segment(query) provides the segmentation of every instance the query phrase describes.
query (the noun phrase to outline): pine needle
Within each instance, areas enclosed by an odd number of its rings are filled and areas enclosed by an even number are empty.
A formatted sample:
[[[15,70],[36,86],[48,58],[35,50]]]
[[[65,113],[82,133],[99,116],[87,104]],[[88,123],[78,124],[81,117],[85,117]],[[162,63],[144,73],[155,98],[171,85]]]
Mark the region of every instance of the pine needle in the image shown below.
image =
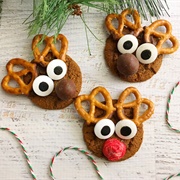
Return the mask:
[[[47,34],[53,31],[56,35],[60,32],[67,20],[69,16],[73,14],[78,15],[76,13],[77,9],[73,7],[76,5],[82,5],[85,7],[95,8],[101,11],[104,11],[108,13],[114,12],[114,6],[118,5],[117,1],[115,0],[95,0],[97,1],[91,0],[50,0],[52,1],[46,0],[41,0],[40,4],[40,0],[38,1],[33,0],[33,12],[25,21],[26,24],[28,24],[29,31],[29,35],[32,35],[40,33],[42,31]]]
[[[28,26],[29,31],[29,35],[34,35],[40,33],[46,34],[53,33],[56,35],[61,31],[69,16],[74,15],[82,16],[81,15],[82,12],[80,8],[88,8],[86,9],[92,8],[96,9],[107,14],[112,13],[117,13],[127,8],[137,9],[141,16],[146,20],[150,17],[154,17],[158,18],[164,15],[164,11],[168,15],[168,8],[166,0],[33,0],[33,11],[31,15],[24,21]]]
[[[132,8],[137,10],[144,19],[147,20],[152,17],[154,17],[159,18],[164,15],[164,11],[165,13],[165,14],[169,15],[167,9],[169,9],[168,5],[167,4],[166,0],[119,0],[120,4],[121,10],[128,8]]]
[[[165,14],[169,15],[168,12],[169,7],[166,0],[33,0],[33,12],[27,18],[24,22],[28,26],[29,32],[29,36],[39,34],[41,33],[47,35],[52,32],[56,36],[59,34],[67,20],[68,20],[69,16],[74,15],[80,16],[81,19],[85,26],[85,32],[87,37],[87,30],[97,39],[100,41],[93,33],[86,23],[83,14],[85,11],[80,8],[86,8],[87,12],[91,8],[96,9],[101,12],[105,12],[106,14],[115,13],[119,13],[123,10],[127,8],[136,9],[145,20],[149,20],[147,19],[153,17],[159,18]],[[0,17],[1,19],[2,6],[3,0],[0,0]],[[87,43],[89,48],[88,36],[87,38]],[[23,0],[20,2],[23,3]]]

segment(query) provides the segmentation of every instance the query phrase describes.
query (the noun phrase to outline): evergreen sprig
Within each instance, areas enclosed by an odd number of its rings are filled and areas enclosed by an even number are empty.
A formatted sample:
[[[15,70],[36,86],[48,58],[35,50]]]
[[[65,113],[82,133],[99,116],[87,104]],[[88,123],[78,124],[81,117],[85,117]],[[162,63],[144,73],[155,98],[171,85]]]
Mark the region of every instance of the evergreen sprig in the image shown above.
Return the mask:
[[[120,4],[120,9],[122,10],[127,8],[131,8],[136,9],[145,20],[148,20],[148,17],[154,17],[159,18],[164,15],[164,13],[168,15],[168,10],[169,8],[166,0],[119,0]]]
[[[31,15],[24,21],[28,26],[29,31],[29,35],[34,35],[39,33],[48,34],[52,31],[56,36],[60,32],[67,20],[69,16],[73,14],[76,15],[82,15],[80,14],[75,14],[78,9],[72,8],[76,5],[85,7],[90,8],[94,8],[108,14],[111,13],[116,13],[121,11],[127,8],[137,9],[141,16],[146,20],[150,17],[154,17],[158,18],[163,15],[168,13],[168,6],[166,0],[33,0],[33,11]],[[2,11],[2,6],[3,0],[0,0],[0,15]]]
[[[94,8],[102,12],[108,13],[116,13],[121,11],[127,8],[132,8],[137,9],[140,14],[144,19],[148,20],[148,17],[153,17],[153,16],[158,18],[164,14],[164,12],[168,14],[167,10],[168,8],[166,0],[33,0],[33,12],[25,21],[26,25],[28,23],[29,35],[33,35],[41,33],[48,34],[52,32],[56,35],[61,31],[69,16],[74,15],[80,15],[81,17],[82,9],[80,8]]]
[[[33,13],[27,18],[25,22],[28,24],[29,31],[29,35],[37,34],[41,32],[43,27],[44,34],[48,34],[48,33],[53,31],[56,35],[57,34],[59,33],[66,22],[69,16],[73,14],[76,15],[81,15],[76,13],[78,6],[76,8],[76,5],[82,5],[85,7],[91,8],[95,8],[101,11],[104,11],[108,13],[114,12],[114,7],[118,5],[117,1],[115,0],[63,0],[40,0],[41,2],[33,0]],[[29,21],[30,18],[33,18],[33,20]],[[80,8],[79,11],[81,11]]]

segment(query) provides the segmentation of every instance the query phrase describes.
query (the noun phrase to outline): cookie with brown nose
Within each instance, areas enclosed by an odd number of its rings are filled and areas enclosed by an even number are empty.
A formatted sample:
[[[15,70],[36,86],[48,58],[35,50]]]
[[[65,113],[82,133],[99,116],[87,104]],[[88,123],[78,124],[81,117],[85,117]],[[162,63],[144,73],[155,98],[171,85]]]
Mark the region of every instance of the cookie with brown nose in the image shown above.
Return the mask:
[[[112,99],[108,91],[103,87],[97,87],[93,89],[89,95],[81,95],[77,97],[74,103],[76,109],[79,114],[85,121],[83,127],[83,134],[84,140],[89,150],[93,152],[96,156],[107,159],[109,161],[120,161],[125,160],[133,156],[139,149],[142,143],[143,139],[143,122],[150,118],[154,111],[154,104],[150,100],[141,97],[141,95],[137,89],[133,87],[128,87],[122,92],[117,100],[112,100]],[[126,100],[130,95],[134,95],[135,98],[131,101],[126,102]],[[141,105],[144,104],[148,107],[140,114]],[[98,98],[100,94],[104,101],[102,103]],[[88,106],[84,105],[87,101]]]
[[[66,54],[68,47],[68,41],[64,35],[60,34],[56,38],[43,35],[36,35],[32,42],[32,48],[34,55],[34,59],[30,62],[23,59],[17,58],[13,59],[8,62],[6,67],[8,73],[3,79],[1,84],[3,89],[7,92],[14,94],[22,94],[26,95],[30,98],[33,103],[42,108],[47,109],[61,109],[66,107],[71,104],[78,95],[81,89],[82,81],[82,76],[81,71],[78,65],[71,57]],[[39,46],[43,40],[45,44],[44,50],[40,51]],[[16,72],[14,70],[14,66],[21,66],[20,70]],[[12,86],[9,81],[15,81],[17,84],[17,86]],[[61,48],[58,50],[55,45],[59,43]]]
[[[105,22],[106,27],[110,34],[106,41],[104,52],[104,56],[107,64],[111,71],[122,79],[126,81],[133,82],[139,82],[147,80],[157,73],[161,66],[164,54],[169,54],[175,52],[178,48],[179,44],[177,39],[172,35],[172,26],[168,21],[164,20],[158,20],[154,22],[148,26],[144,27],[141,26],[141,21],[139,13],[135,10],[131,9],[126,9],[120,14],[110,14],[106,17]],[[161,27],[165,27],[165,32],[157,29],[159,28],[164,29]],[[117,23],[117,27],[115,24],[115,19]]]

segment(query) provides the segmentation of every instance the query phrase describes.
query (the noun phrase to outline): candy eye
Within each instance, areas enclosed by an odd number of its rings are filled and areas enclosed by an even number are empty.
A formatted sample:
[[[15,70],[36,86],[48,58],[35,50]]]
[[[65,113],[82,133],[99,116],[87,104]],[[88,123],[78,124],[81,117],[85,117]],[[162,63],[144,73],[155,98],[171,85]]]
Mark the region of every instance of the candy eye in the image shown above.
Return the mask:
[[[39,76],[34,80],[33,85],[33,89],[36,94],[40,96],[47,96],[52,92],[54,88],[54,84],[52,80],[52,79],[45,75],[41,75]]]
[[[136,37],[130,34],[126,35],[125,35],[119,39],[117,46],[118,49],[120,53],[124,54],[127,53],[132,53],[137,49],[138,45],[138,41]]]
[[[55,80],[59,80],[63,78],[66,74],[67,70],[67,67],[65,63],[63,63],[65,62],[59,59],[55,59],[53,60],[48,64],[47,69],[47,74],[51,79]]]
[[[115,126],[113,122],[111,120],[107,119],[102,119],[104,120],[101,120],[95,125],[94,130],[95,135],[100,139],[107,139],[113,135],[115,130]]]
[[[136,134],[137,132],[137,128],[134,122],[130,120],[123,120],[119,121],[116,125],[116,127],[115,131],[118,137],[122,138],[123,139],[129,139],[133,138]]]
[[[157,48],[152,44],[150,43],[145,43],[141,45],[140,45],[137,50],[136,52],[136,56],[139,61],[144,64],[149,64],[153,62],[157,58],[158,54]]]

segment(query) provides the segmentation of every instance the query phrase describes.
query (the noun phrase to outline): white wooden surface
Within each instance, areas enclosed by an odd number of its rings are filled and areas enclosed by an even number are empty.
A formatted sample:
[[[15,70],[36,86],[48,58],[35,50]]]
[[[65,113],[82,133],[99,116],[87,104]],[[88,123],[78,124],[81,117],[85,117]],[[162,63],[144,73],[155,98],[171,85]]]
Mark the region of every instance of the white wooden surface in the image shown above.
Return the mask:
[[[174,85],[180,80],[180,50],[171,55],[166,55],[160,70],[153,78],[145,82],[133,84],[121,81],[110,73],[103,59],[103,55],[104,42],[107,36],[104,26],[104,21],[105,15],[90,10],[89,14],[85,16],[87,23],[93,31],[103,42],[99,42],[89,33],[89,41],[92,55],[89,56],[87,48],[85,32],[82,21],[77,17],[70,17],[62,31],[69,41],[69,48],[68,53],[79,65],[82,71],[83,77],[83,82],[81,94],[88,93],[95,87],[100,85],[106,87],[114,98],[118,97],[119,93],[127,87],[132,85],[138,88],[142,95],[152,100],[155,104],[155,112],[151,119],[144,123],[144,140],[141,148],[135,156],[130,159],[123,162],[113,163],[94,157],[105,180],[118,179],[127,180],[145,180],[154,179],[160,180],[171,174],[180,172],[180,134],[170,131],[165,122],[165,117],[166,105],[169,94]],[[7,127],[17,133],[22,140],[29,154],[31,162],[38,180],[50,180],[48,168],[52,157],[59,149],[69,146],[75,146],[86,149],[82,134],[82,121],[76,112],[73,105],[63,110],[43,110],[33,105],[29,99],[23,96],[17,96],[6,94],[0,87],[0,127]],[[0,81],[6,73],[5,64],[12,58],[17,57],[29,60],[33,58],[31,51],[31,43],[32,37],[27,37],[27,26],[22,23],[32,10],[32,1],[25,0],[22,4],[20,0],[9,0],[3,2],[3,9],[0,30]],[[0,179],[5,180],[28,180],[32,179],[20,146],[12,135],[4,131],[0,131]],[[78,179],[83,180],[85,179],[94,180],[98,178],[91,164],[85,156],[75,151],[68,150],[59,156],[55,162],[54,167],[54,174],[57,179]],[[180,2],[177,0],[169,0],[170,13],[171,17],[163,17],[171,22],[173,26],[173,34],[180,40],[180,28],[179,24],[180,10]],[[170,115],[170,119],[174,126],[180,129],[180,88],[177,88],[172,100]]]

